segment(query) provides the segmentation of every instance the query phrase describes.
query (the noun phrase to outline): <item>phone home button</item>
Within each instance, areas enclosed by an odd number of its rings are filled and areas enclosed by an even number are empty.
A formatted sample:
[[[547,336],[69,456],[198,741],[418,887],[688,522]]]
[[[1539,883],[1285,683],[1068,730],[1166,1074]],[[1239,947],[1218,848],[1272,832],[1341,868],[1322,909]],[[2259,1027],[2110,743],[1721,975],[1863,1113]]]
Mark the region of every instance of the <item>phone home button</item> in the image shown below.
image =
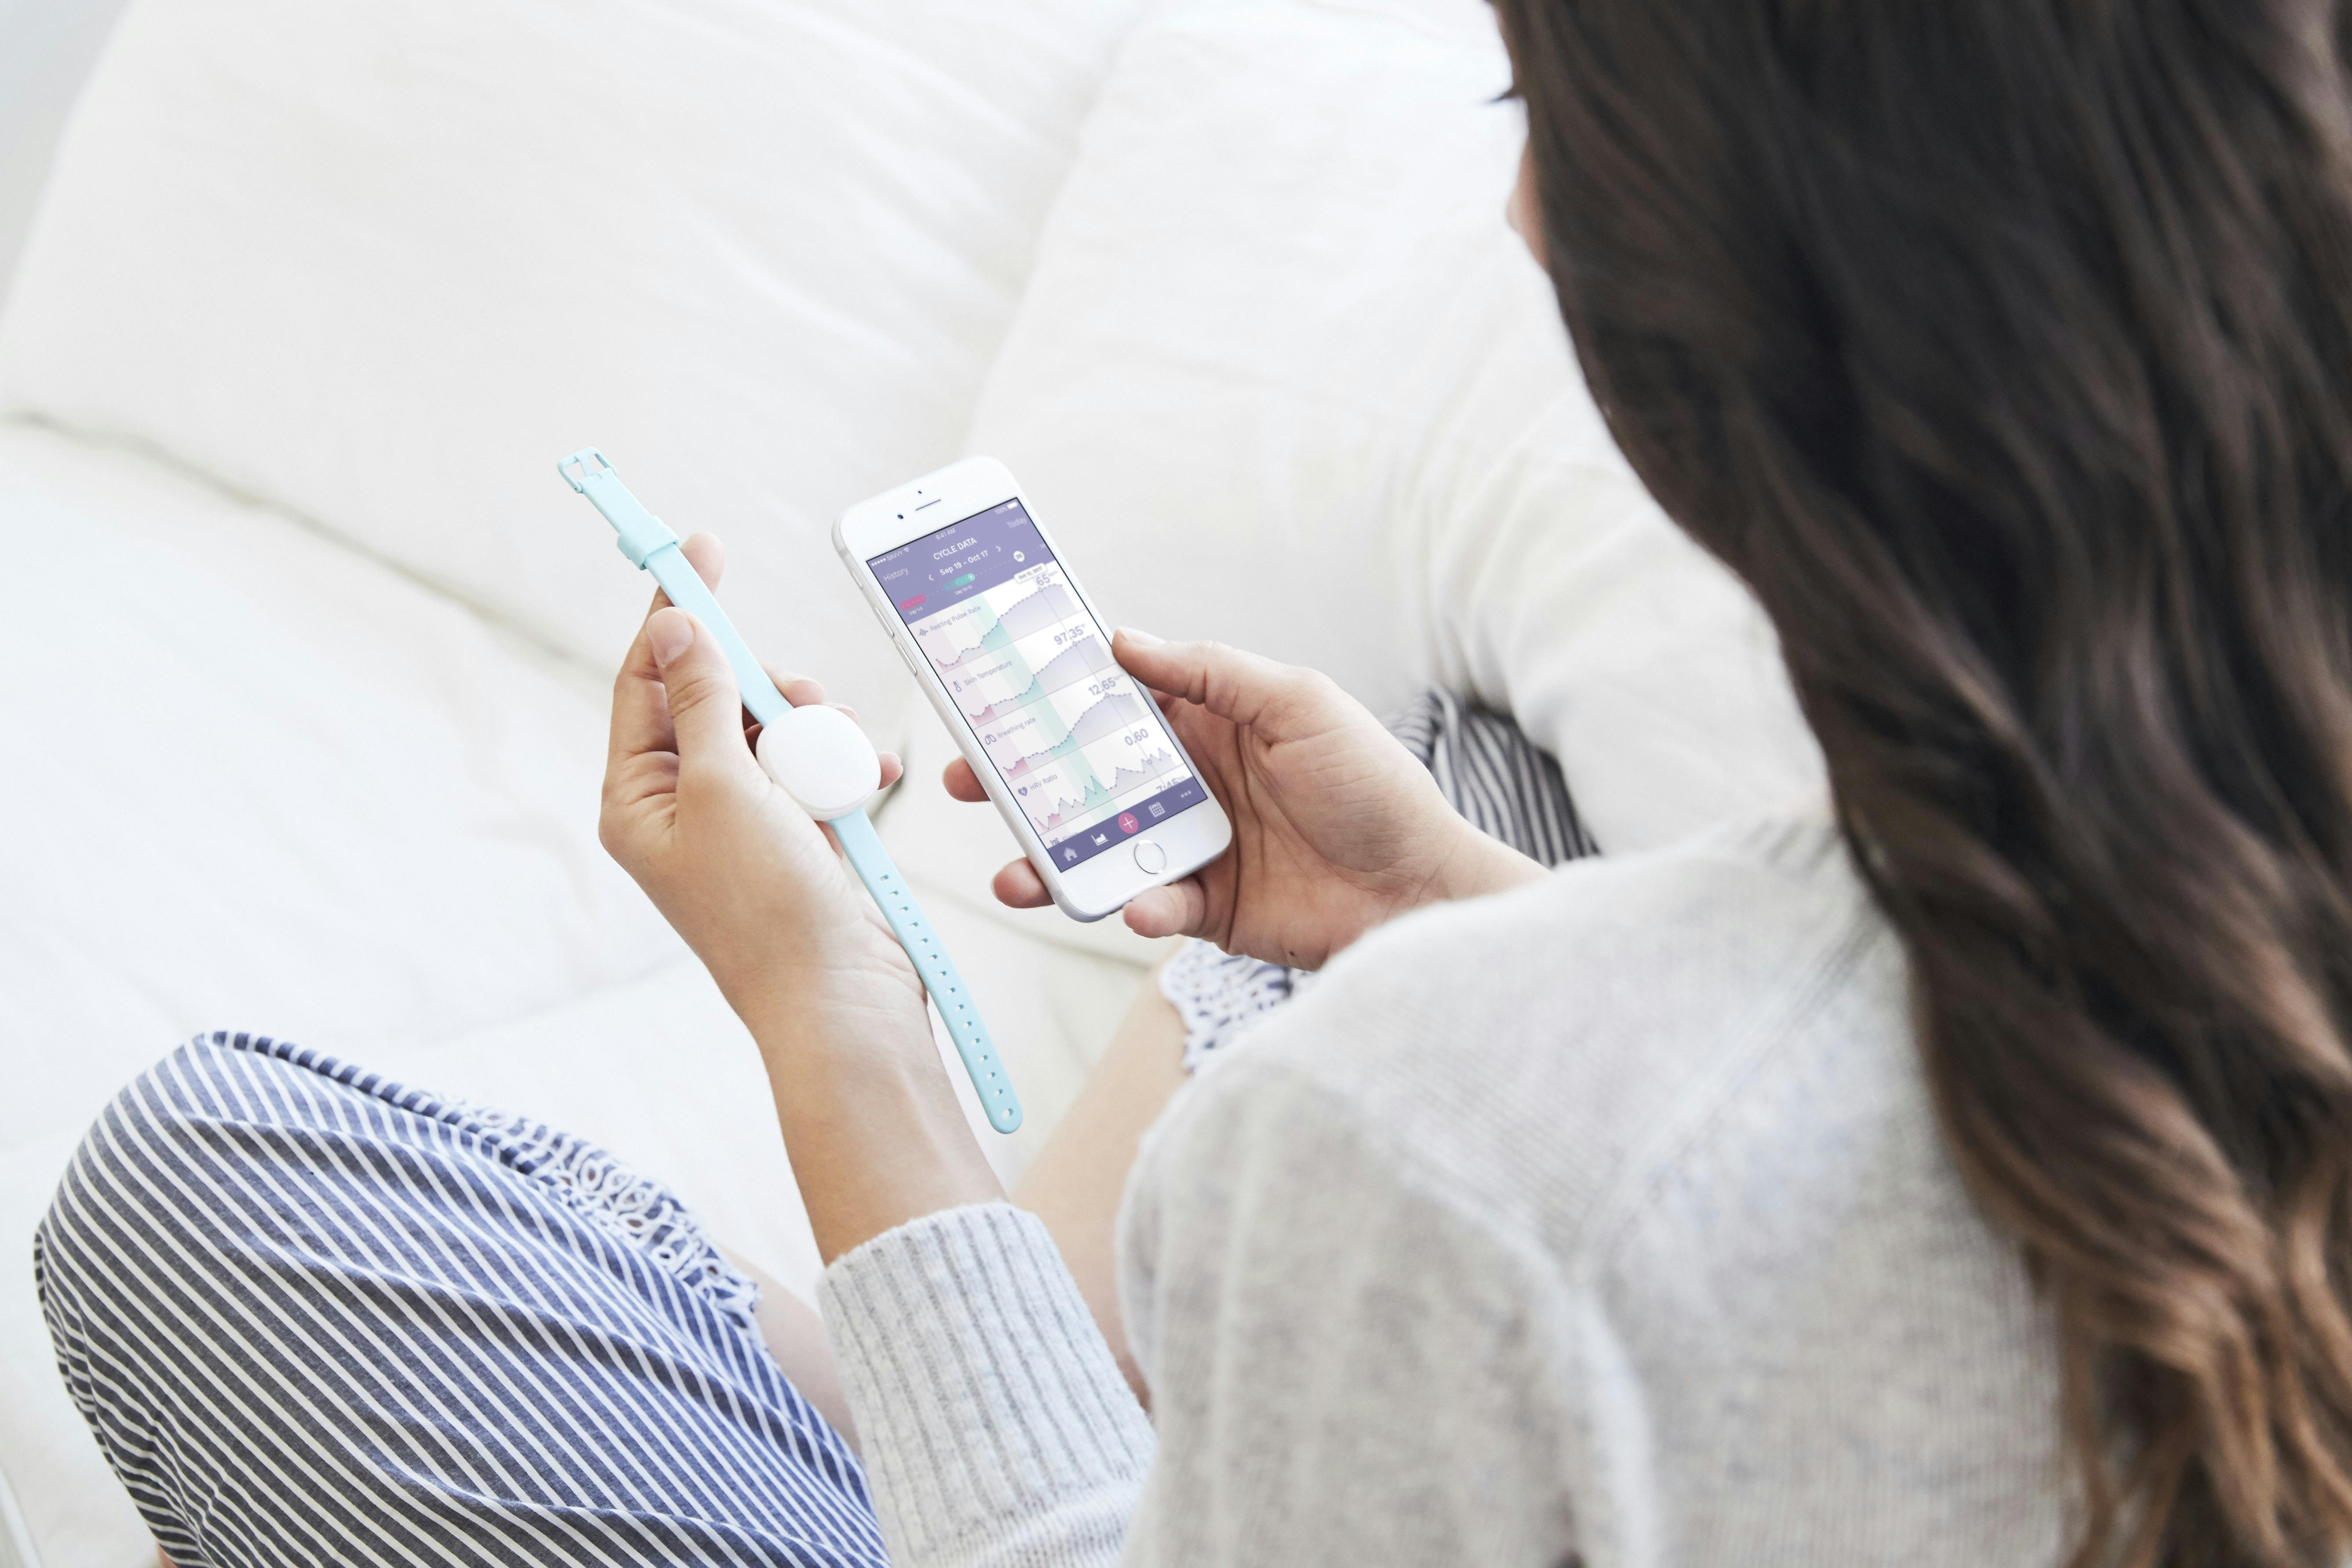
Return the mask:
[[[1164,848],[1154,841],[1144,839],[1137,842],[1133,847],[1134,860],[1139,870],[1148,876],[1156,876],[1164,870],[1169,858]]]

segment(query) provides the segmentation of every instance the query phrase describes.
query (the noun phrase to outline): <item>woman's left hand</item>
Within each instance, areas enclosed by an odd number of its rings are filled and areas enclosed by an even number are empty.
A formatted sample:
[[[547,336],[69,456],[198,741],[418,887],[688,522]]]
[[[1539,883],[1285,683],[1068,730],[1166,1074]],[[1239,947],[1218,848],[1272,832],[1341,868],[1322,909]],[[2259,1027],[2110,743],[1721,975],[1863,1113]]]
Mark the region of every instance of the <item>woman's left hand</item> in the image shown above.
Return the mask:
[[[851,880],[825,831],[761,768],[730,664],[708,630],[658,595],[617,679],[600,825],[601,840],[701,959],[762,1049],[793,1170],[825,1260],[894,1226],[942,1208],[998,1198],[1002,1190],[974,1142],[932,1039],[920,980],[876,907]],[[715,588],[722,557],[717,540],[698,533],[683,545],[699,574]],[[816,682],[777,674],[778,687],[795,706],[824,699]],[[883,755],[883,783],[900,775],[898,758]]]

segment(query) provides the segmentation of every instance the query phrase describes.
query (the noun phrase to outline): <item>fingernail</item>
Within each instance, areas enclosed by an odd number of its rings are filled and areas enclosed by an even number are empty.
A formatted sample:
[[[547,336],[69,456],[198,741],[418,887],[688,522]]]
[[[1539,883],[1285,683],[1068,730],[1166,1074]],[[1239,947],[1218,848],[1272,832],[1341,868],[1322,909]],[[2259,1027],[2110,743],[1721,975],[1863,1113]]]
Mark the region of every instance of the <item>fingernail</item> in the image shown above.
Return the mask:
[[[1115,632],[1115,637],[1125,637],[1137,646],[1147,648],[1161,646],[1163,639],[1130,626],[1121,626]]]
[[[690,617],[683,612],[666,608],[655,616],[647,626],[648,637],[658,665],[666,666],[692,646],[694,639],[694,625]]]

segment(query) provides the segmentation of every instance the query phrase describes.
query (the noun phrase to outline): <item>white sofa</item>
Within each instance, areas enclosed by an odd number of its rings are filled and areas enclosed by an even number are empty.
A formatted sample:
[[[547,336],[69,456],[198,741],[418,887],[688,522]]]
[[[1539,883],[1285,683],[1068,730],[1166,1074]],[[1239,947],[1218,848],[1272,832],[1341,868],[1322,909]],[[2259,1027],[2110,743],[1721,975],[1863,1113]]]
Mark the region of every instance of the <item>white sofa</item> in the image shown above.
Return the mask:
[[[149,1548],[59,1387],[33,1303],[28,1237],[74,1140],[113,1088],[198,1028],[268,1030],[580,1128],[686,1192],[724,1239],[797,1289],[816,1269],[751,1047],[698,968],[593,842],[604,684],[646,595],[551,461],[593,440],[672,523],[728,535],[731,608],[772,657],[824,676],[914,763],[880,820],[989,1014],[1032,1115],[1016,1139],[982,1135],[1009,1175],[1050,1129],[1153,954],[1118,928],[994,909],[984,887],[1012,841],[990,815],[947,805],[935,778],[949,749],[824,544],[832,513],[867,492],[974,449],[1021,472],[1110,615],[1171,636],[1215,636],[1325,668],[1375,705],[1443,680],[1509,710],[1558,754],[1603,847],[1630,851],[1810,787],[1819,770],[1753,606],[1642,498],[1581,390],[1547,290],[1499,216],[1520,135],[1489,13],[1475,0],[662,0],[620,7],[559,0],[133,0],[68,124],[0,321],[0,542],[10,566],[0,910],[0,1462],[49,1568],[131,1568]]]

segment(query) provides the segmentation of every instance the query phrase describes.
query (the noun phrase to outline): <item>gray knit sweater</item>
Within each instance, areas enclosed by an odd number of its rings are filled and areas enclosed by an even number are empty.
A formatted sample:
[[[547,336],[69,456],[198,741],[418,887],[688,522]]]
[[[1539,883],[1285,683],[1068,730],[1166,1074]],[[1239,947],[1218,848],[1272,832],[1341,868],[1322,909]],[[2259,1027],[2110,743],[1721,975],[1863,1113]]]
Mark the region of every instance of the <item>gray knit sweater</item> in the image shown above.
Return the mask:
[[[1155,1405],[1150,1424],[1130,1397],[1042,1226],[1002,1205],[939,1214],[876,1238],[833,1264],[822,1294],[895,1564],[1394,1564],[2053,1563],[2064,1520],[2053,1333],[2018,1256],[1974,1211],[1940,1142],[1906,1019],[1905,961],[1825,820],[1791,817],[1653,855],[1574,863],[1535,889],[1422,912],[1372,934],[1179,1096],[1145,1144],[1120,1216],[1122,1305]]]

